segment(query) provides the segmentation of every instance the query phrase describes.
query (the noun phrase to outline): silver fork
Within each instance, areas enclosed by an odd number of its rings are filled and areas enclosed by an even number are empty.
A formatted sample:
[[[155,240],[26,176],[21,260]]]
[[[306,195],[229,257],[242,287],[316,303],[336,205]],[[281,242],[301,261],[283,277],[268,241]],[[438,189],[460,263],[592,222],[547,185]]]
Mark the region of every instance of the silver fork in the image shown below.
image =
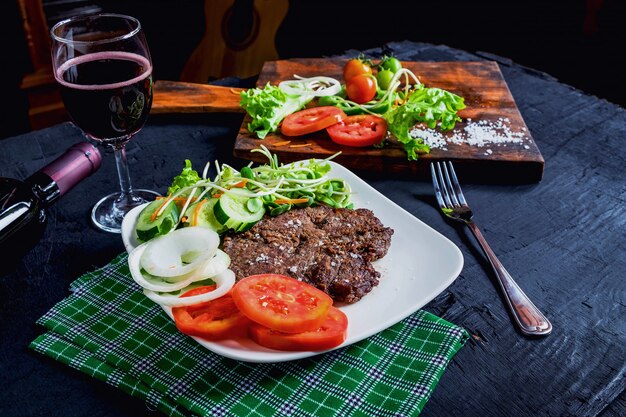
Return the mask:
[[[441,164],[437,162],[430,165],[433,184],[437,200],[443,213],[450,218],[464,223],[470,228],[490,262],[492,266],[511,312],[522,333],[531,336],[541,336],[549,334],[552,330],[552,325],[520,288],[498,259],[484,238],[479,229],[473,221],[473,213],[466,201],[451,162]]]

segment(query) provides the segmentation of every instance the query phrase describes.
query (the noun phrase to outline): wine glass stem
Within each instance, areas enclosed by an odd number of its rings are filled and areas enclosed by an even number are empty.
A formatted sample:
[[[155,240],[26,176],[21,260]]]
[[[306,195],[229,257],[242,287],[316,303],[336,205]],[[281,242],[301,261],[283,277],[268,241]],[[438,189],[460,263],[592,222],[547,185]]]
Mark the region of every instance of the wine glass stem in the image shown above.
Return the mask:
[[[117,146],[114,148],[114,152],[119,180],[122,196],[120,197],[124,198],[132,193],[132,188],[126,155],[125,146]]]

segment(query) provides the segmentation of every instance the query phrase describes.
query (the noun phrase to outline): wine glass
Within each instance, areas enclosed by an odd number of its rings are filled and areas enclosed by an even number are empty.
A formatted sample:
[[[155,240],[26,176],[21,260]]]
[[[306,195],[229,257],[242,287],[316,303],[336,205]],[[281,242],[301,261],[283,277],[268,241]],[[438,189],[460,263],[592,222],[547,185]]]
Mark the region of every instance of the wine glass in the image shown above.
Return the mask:
[[[131,183],[125,149],[126,144],[143,126],[151,109],[153,91],[152,66],[149,50],[140,22],[134,17],[109,13],[69,17],[51,28],[53,70],[55,78],[59,84],[64,105],[71,119],[87,136],[105,147],[112,148],[115,158],[121,192],[108,195],[96,203],[91,214],[92,221],[99,229],[120,234],[122,220],[125,214],[133,208],[148,201],[152,201],[158,193],[148,190],[133,190]]]

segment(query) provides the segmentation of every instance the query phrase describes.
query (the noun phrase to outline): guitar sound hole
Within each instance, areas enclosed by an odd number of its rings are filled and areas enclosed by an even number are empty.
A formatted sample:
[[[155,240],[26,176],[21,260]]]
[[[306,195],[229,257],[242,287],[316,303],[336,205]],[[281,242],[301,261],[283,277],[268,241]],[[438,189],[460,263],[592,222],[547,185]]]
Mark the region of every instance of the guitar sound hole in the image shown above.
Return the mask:
[[[242,0],[240,1],[235,1],[233,5],[226,11],[222,20],[221,30],[224,41],[229,49],[237,51],[243,50],[250,46],[255,40],[258,35],[259,29],[259,15],[254,6],[253,0]]]

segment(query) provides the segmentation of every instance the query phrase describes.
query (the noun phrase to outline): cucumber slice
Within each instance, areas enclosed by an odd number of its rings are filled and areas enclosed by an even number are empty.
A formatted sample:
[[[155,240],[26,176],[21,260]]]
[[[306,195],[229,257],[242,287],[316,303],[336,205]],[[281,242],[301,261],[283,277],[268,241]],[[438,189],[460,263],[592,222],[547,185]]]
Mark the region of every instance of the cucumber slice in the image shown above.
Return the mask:
[[[239,232],[247,230],[259,221],[265,213],[265,208],[262,204],[258,205],[254,204],[248,204],[248,199],[244,197],[238,197],[227,194],[223,194],[218,200],[214,207],[214,213],[215,217],[219,223],[237,232]],[[254,212],[249,209],[256,209]]]
[[[188,218],[185,225],[190,226],[196,226],[205,227],[215,231],[220,234],[226,231],[228,228],[219,222],[216,218],[214,212],[214,207],[219,200],[216,198],[210,198],[201,200],[189,206],[185,212],[184,216]]]
[[[263,204],[262,200],[260,198],[256,197],[257,198],[251,198],[247,200],[246,204],[246,208],[251,212],[256,212],[260,210],[262,208]]]
[[[152,220],[153,214],[163,205],[163,200],[155,200],[147,205],[139,214],[136,227],[136,231],[138,240],[145,242],[157,236],[166,234],[175,227],[178,221],[178,209],[174,203],[169,203],[163,212],[156,219]]]

